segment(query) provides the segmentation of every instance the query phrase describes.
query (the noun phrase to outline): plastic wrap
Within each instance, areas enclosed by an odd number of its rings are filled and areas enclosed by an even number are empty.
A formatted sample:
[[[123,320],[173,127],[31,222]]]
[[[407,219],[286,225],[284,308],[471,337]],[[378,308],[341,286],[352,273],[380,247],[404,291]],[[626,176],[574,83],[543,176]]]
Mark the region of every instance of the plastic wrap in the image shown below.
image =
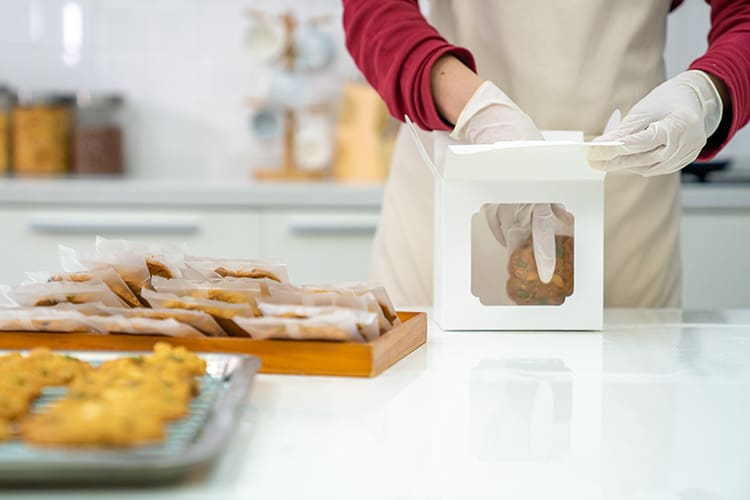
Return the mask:
[[[182,278],[182,267],[184,267],[184,259],[185,249],[177,245],[165,244],[155,244],[125,240],[115,240],[96,237],[96,251],[98,258],[105,260],[125,256],[138,256],[144,259],[150,276],[158,276],[166,278]]]
[[[139,317],[153,319],[173,319],[191,326],[207,336],[218,337],[227,335],[212,316],[204,312],[196,310],[161,308],[154,309],[146,308],[135,308],[126,310],[104,306],[99,306],[94,314],[100,315],[104,313],[111,315],[119,315],[130,318],[133,317]]]
[[[72,248],[59,245],[61,263],[63,270],[69,273],[89,272],[95,270],[111,268],[118,274],[134,295],[140,297],[141,289],[148,284],[150,277],[150,272],[143,257],[136,255],[109,255],[105,254],[89,255],[81,253]]]
[[[180,322],[172,318],[164,319],[160,319],[137,317],[128,317],[121,315],[111,315],[107,316],[87,316],[87,320],[98,332],[106,334],[160,335],[175,337],[201,337],[205,336],[201,332],[189,325]]]
[[[17,304],[24,307],[41,306],[52,306],[63,303],[79,304],[100,302],[105,305],[115,307],[129,307],[103,283],[83,283],[68,281],[59,281],[61,282],[33,283],[14,287],[8,292],[8,296]]]
[[[266,279],[260,280],[245,278],[222,278],[206,280],[168,279],[153,277],[151,284],[152,288],[158,292],[169,293],[179,296],[186,296],[196,298],[215,300],[235,304],[248,304],[253,310],[253,315],[258,317],[257,299],[262,296],[270,283],[276,283]]]
[[[247,304],[233,304],[215,300],[203,299],[164,293],[155,292],[144,288],[143,293],[143,298],[154,308],[162,308],[195,310],[204,312],[212,316],[225,332],[231,336],[245,337],[249,336],[244,329],[237,326],[233,319],[238,316],[253,317],[254,313],[252,307]]]
[[[340,308],[320,308],[305,306],[299,306],[266,304],[261,307],[268,316],[257,318],[236,317],[235,322],[246,331],[252,338],[260,340],[270,339],[328,340],[333,341],[362,342],[366,341],[366,335],[373,335],[377,338],[378,326],[378,319],[375,313],[364,312]]]
[[[264,278],[283,283],[288,282],[288,273],[286,264],[278,261],[272,261],[233,259],[213,259],[201,257],[185,257],[185,266],[192,271],[191,275],[198,275],[206,279],[221,277],[244,278],[260,279]]]
[[[70,309],[50,308],[34,308],[13,307],[9,308],[0,308],[0,331],[24,331],[69,333],[73,332],[88,333],[98,333],[87,320],[86,316],[80,312]]]
[[[37,283],[60,281],[87,282],[96,283],[101,282],[108,286],[110,290],[131,307],[140,307],[142,304],[138,298],[127,285],[123,280],[119,274],[110,267],[72,273],[58,273],[32,272],[26,273],[29,281]]]

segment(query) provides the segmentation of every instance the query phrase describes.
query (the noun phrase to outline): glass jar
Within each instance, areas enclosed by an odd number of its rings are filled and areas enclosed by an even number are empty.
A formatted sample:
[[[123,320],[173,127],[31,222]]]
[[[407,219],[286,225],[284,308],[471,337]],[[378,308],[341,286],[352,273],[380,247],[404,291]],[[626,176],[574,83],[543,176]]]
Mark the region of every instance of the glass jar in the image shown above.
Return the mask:
[[[11,114],[16,102],[16,94],[8,87],[4,86],[0,86],[0,176],[9,172],[11,167]]]
[[[73,166],[72,171],[77,174],[111,174],[115,175],[124,173],[123,148],[123,137],[122,130],[119,124],[118,113],[124,101],[120,95],[101,95],[79,94],[77,99],[75,125],[73,135]]]
[[[63,175],[69,172],[71,156],[70,151],[72,105],[74,97],[66,95],[46,95],[42,96],[22,95],[12,114],[13,125],[12,132],[13,169],[16,174],[22,176],[47,175]]]

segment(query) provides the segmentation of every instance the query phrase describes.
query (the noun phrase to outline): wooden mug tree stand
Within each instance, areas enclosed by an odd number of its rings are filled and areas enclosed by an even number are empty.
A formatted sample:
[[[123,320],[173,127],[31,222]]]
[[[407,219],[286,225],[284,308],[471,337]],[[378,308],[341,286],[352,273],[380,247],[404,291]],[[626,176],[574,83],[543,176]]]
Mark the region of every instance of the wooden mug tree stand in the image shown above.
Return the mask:
[[[299,168],[296,164],[294,156],[295,141],[297,128],[297,111],[288,107],[284,112],[282,164],[280,167],[255,169],[253,173],[256,180],[271,181],[318,181],[323,180],[329,176],[329,168],[313,169]],[[296,55],[296,50],[294,40],[294,35],[297,28],[297,21],[292,14],[288,13],[281,16],[286,32],[286,46],[283,57],[284,68],[293,72]],[[247,15],[254,17],[261,17],[268,14],[252,10]],[[251,105],[259,103],[257,99],[252,99]]]

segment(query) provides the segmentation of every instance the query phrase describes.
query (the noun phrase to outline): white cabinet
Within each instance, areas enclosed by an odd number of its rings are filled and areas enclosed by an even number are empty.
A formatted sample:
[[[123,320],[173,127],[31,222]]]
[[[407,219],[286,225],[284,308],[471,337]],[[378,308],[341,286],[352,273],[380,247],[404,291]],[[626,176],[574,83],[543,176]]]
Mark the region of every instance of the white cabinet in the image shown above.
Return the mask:
[[[24,271],[44,271],[60,269],[57,245],[61,244],[84,250],[93,249],[95,235],[113,238],[122,238],[143,241],[173,243],[186,243],[193,253],[214,256],[255,257],[261,254],[259,214],[244,210],[180,209],[120,209],[100,208],[77,209],[52,206],[29,206],[17,207],[5,205],[0,208],[0,227],[2,231],[2,240],[0,254],[0,284],[14,284],[24,279]]]
[[[378,211],[349,209],[345,210],[298,210],[270,211],[263,214],[263,253],[265,257],[280,258],[288,263],[291,282],[302,284],[321,284],[345,281],[367,281],[370,259],[372,242],[379,215]]]
[[[682,225],[683,302],[683,307],[687,309],[709,309],[746,308],[750,306],[750,211],[736,210],[732,211],[702,210],[700,211],[686,211],[683,216]]]

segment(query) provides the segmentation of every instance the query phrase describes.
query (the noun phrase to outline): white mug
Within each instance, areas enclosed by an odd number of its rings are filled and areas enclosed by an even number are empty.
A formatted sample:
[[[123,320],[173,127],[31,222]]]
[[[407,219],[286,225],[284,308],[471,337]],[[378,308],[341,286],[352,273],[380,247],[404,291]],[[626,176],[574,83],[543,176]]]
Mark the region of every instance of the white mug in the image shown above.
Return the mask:
[[[271,61],[277,59],[283,55],[288,46],[289,42],[286,28],[281,18],[268,16],[258,19],[252,19],[245,32],[244,41],[247,50],[256,58],[266,61]]]
[[[313,26],[308,26],[301,29],[296,36],[295,43],[296,50],[295,67],[301,71],[315,71],[324,69],[332,63],[335,53],[334,43],[329,36]]]

